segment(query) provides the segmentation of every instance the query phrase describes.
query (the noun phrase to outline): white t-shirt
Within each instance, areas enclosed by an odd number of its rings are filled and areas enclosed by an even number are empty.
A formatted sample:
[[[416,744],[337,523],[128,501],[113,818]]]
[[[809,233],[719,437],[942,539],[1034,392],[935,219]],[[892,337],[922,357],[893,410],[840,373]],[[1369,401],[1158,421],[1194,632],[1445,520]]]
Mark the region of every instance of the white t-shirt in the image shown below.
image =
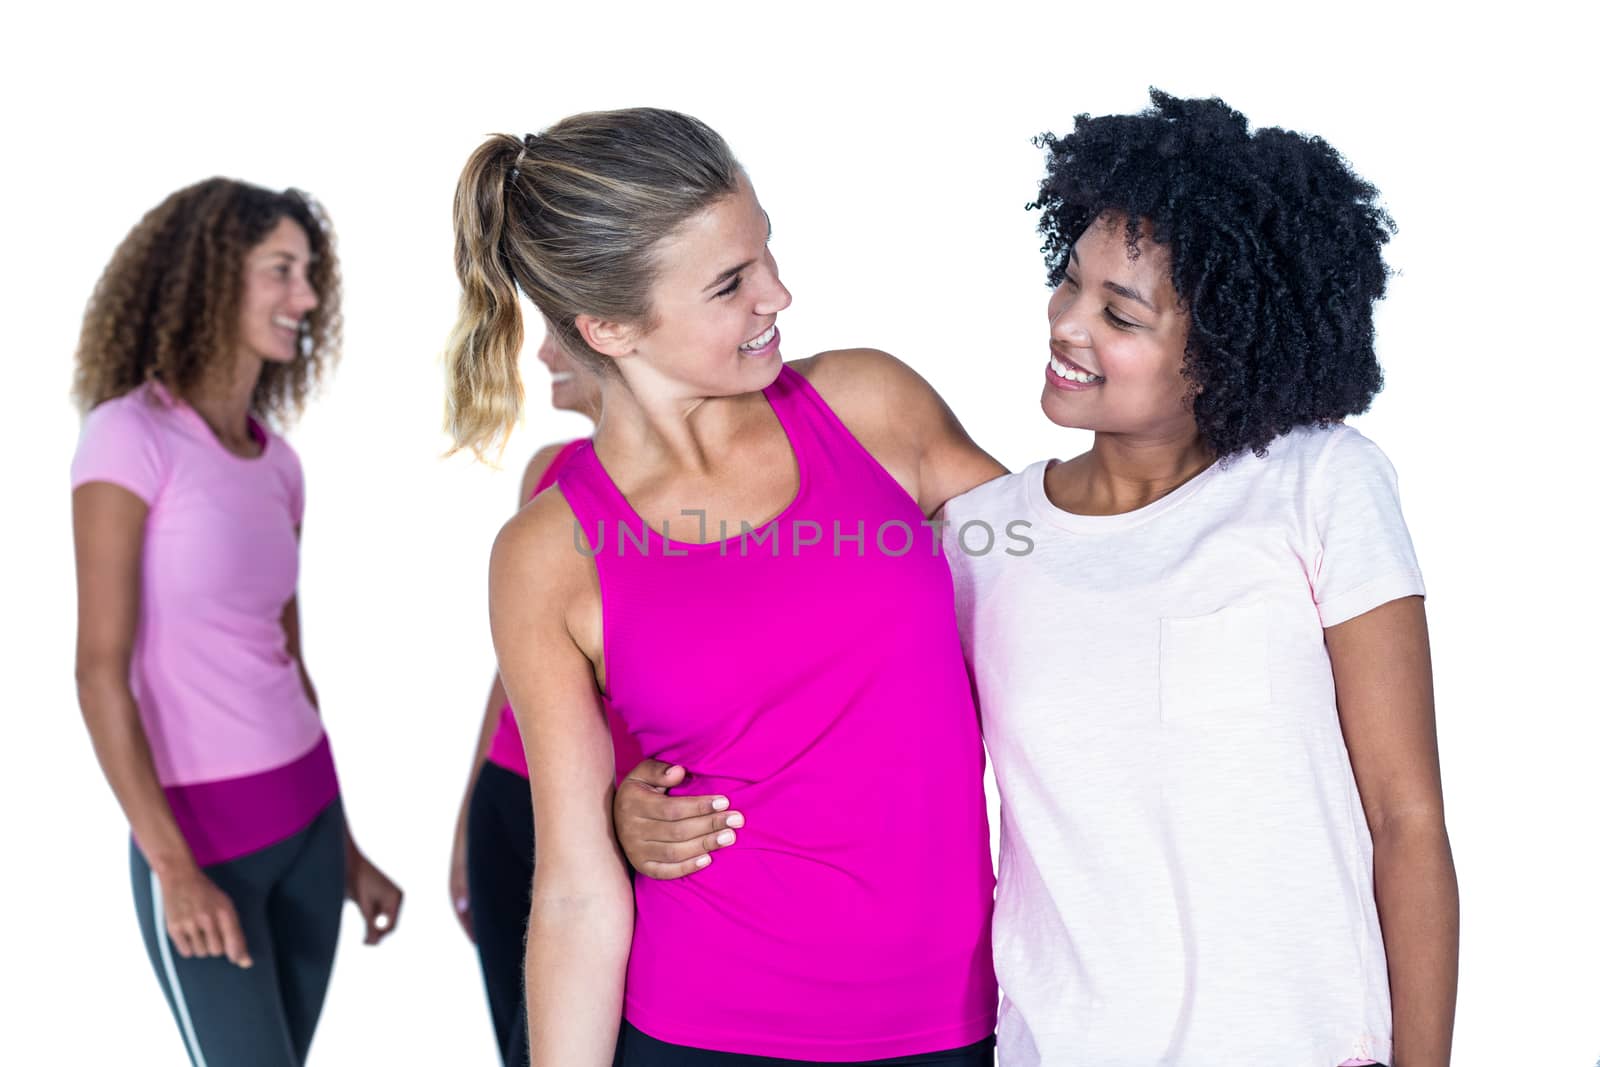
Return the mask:
[[[1002,802],[999,884],[994,923],[996,966],[1004,997],[998,1031],[1002,1067],[1208,1067],[1215,1064],[1333,1067],[1350,1058],[1390,1059],[1391,1019],[1385,957],[1374,899],[1371,842],[1342,736],[1322,629],[1424,590],[1399,503],[1394,471],[1377,447],[1348,426],[1293,431],[1273,442],[1266,459],[1247,454],[1211,468],[1148,507],[1117,516],[1077,516],[1053,507],[1043,490],[1047,461],[984,485],[947,505],[946,551],[954,571],[958,611]]]

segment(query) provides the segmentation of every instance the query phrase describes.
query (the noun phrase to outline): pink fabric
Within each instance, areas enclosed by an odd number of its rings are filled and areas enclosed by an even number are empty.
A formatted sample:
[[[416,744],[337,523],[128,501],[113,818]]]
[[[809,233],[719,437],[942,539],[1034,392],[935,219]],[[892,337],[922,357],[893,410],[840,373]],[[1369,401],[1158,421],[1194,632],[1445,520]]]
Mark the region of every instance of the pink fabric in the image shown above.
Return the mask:
[[[511,705],[507,703],[501,707],[497,726],[485,757],[488,762],[526,778],[528,774],[525,755]]]
[[[723,792],[749,820],[737,843],[692,877],[676,881],[635,880],[637,915],[626,985],[625,1016],[635,1027],[664,1042],[743,1054],[826,1061],[886,1058],[965,1046],[993,1032],[997,1000],[989,928],[994,886],[982,779],[984,758],[955,622],[951,578],[938,540],[918,507],[853,437],[803,378],[787,367],[765,395],[792,444],[799,475],[798,495],[775,519],[739,537],[705,544],[672,543],[643,525],[587,444],[569,460],[558,481],[594,549],[602,598],[609,704],[649,755],[687,767],[686,793]],[[706,989],[735,990],[737,1010],[706,1012]]]
[[[339,788],[329,744],[325,736],[318,739],[311,751],[283,766],[258,774],[198,784],[166,787],[164,791],[175,818],[197,864],[204,866],[227,861],[266,847],[302,831],[338,796]]]
[[[160,781],[166,787],[255,774],[282,765],[306,753],[323,733],[320,718],[304,692],[297,665],[288,652],[280,615],[296,589],[303,486],[300,463],[286,441],[251,421],[263,452],[250,460],[226,451],[194,411],[151,383],[97,406],[86,418],[72,467],[72,487],[98,481],[121,485],[148,504],[141,570],[140,613],[129,675]]]
[[[250,429],[263,450],[252,459],[225,450],[193,408],[175,400],[155,382],[98,405],[85,419],[70,475],[73,488],[95,481],[119,485],[146,502],[138,623],[129,676],[157,774],[198,862],[218,862],[299,832],[338,790],[319,714],[305,693],[297,664],[288,652],[281,613],[296,589],[304,491],[300,462],[285,440],[251,420]]]

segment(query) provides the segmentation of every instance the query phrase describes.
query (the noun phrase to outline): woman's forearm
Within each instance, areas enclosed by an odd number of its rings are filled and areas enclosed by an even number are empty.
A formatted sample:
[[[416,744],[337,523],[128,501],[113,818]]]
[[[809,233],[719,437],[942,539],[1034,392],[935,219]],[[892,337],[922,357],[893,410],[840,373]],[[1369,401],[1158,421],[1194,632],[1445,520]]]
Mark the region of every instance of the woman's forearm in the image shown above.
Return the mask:
[[[178,826],[157,775],[148,742],[133,695],[125,680],[100,672],[89,672],[78,679],[79,704],[97,757],[110,786],[124,812],[140,848],[152,870],[162,877],[197,868],[193,855]]]
[[[611,1067],[621,1018],[624,984],[634,919],[632,891],[619,859],[615,873],[604,878],[604,885],[569,893],[548,886],[545,870],[536,868],[525,959],[531,1067]]]
[[[1449,1063],[1457,987],[1459,932],[1458,890],[1449,841],[1442,821],[1431,818],[1408,821],[1403,819],[1373,832],[1375,889],[1388,965],[1393,1016],[1394,1052],[1391,1067],[1444,1067]]]

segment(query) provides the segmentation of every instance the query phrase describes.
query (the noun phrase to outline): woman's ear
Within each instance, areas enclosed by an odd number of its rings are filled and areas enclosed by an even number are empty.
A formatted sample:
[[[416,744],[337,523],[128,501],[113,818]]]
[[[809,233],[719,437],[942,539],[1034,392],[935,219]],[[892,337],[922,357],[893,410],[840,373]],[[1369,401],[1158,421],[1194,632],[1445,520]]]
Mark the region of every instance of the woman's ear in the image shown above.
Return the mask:
[[[638,328],[629,324],[602,319],[586,314],[580,314],[575,317],[574,328],[586,344],[596,352],[614,358],[623,358],[632,354],[640,334]]]

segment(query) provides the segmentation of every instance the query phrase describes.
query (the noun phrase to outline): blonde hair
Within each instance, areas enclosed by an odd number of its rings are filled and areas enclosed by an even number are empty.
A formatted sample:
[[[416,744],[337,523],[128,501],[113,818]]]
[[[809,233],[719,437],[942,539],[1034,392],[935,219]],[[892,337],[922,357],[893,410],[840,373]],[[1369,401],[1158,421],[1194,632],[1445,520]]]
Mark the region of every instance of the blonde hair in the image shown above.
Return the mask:
[[[518,288],[538,307],[555,339],[578,364],[597,375],[611,373],[609,360],[589,347],[574,325],[579,313],[611,321],[651,326],[650,289],[656,275],[655,246],[690,218],[737,189],[741,167],[722,138],[702,122],[671,110],[643,108],[572,115],[539,135],[492,135],[471,155],[458,182],[454,201],[455,267],[462,289],[459,314],[446,349],[447,425],[456,449],[468,448],[479,456],[506,436],[517,420],[524,396],[517,362],[523,337]]]
[[[299,414],[310,392],[337,359],[341,329],[339,272],[331,223],[315,199],[295,189],[279,192],[219,176],[174,192],[144,216],[119,245],[98,282],[86,309],[75,359],[73,397],[82,411],[158,378],[173,395],[187,398],[218,363],[235,358],[245,256],[285,217],[305,230],[312,253],[307,279],[319,300],[302,325],[300,357],[288,364],[264,364],[251,399],[251,412],[281,426]]]

